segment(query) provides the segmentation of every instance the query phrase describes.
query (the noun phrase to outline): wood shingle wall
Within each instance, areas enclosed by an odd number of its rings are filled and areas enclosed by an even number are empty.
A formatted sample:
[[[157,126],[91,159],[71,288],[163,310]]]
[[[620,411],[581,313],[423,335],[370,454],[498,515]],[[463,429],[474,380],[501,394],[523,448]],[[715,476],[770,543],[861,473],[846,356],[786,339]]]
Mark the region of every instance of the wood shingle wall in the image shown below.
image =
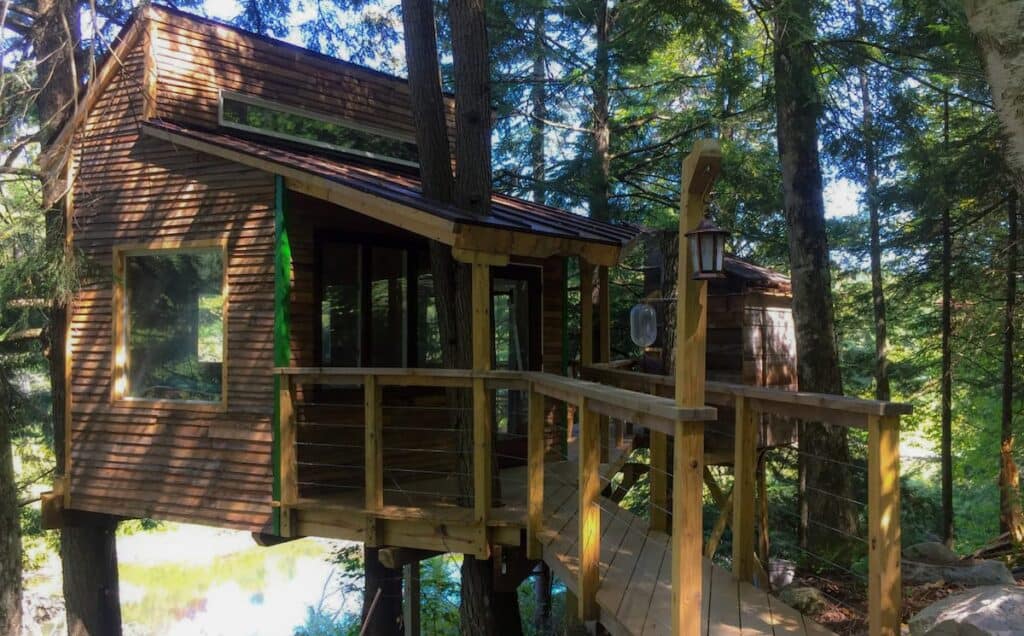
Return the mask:
[[[128,53],[123,65],[75,137],[77,176],[74,187],[73,244],[91,273],[72,305],[70,334],[72,410],[71,461],[71,506],[77,509],[207,523],[258,531],[269,521],[271,506],[270,426],[273,408],[272,376],[274,189],[272,176],[173,146],[138,134],[138,123],[145,109],[141,88],[145,55],[141,43]],[[219,405],[143,404],[112,400],[113,326],[113,250],[114,246],[218,240],[227,241],[228,325],[228,356],[227,413]]]

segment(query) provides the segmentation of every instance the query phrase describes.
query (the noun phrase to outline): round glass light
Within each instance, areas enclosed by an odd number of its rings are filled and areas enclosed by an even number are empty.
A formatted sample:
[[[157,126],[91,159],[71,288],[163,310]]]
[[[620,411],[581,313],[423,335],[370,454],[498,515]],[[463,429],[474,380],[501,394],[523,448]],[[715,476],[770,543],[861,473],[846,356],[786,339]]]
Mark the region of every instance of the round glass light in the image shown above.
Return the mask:
[[[630,333],[632,341],[639,347],[647,347],[654,343],[657,336],[657,319],[655,310],[651,305],[644,303],[635,304],[630,313]]]

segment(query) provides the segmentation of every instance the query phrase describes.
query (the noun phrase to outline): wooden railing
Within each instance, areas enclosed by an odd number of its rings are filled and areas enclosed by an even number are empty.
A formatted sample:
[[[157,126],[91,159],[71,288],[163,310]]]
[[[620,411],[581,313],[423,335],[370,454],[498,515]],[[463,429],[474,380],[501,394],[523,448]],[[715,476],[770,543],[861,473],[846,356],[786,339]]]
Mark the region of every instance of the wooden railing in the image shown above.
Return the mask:
[[[473,389],[483,384],[486,391],[473,390],[474,401],[497,387],[529,391],[525,518],[526,548],[529,558],[545,558],[540,537],[544,529],[545,499],[545,401],[552,399],[576,406],[579,417],[578,463],[578,577],[573,586],[577,590],[579,619],[586,621],[598,619],[597,590],[599,585],[601,525],[601,423],[602,416],[631,422],[690,443],[676,445],[676,466],[684,469],[675,471],[675,520],[683,530],[672,534],[672,555],[681,570],[673,585],[674,605],[692,618],[692,625],[699,628],[702,567],[702,497],[699,485],[703,466],[703,422],[715,419],[717,411],[712,407],[680,408],[670,398],[545,373],[457,370],[344,368],[280,368],[275,371],[281,378],[279,437],[282,520],[290,517],[289,510],[299,504],[297,442],[296,388],[303,385],[362,386],[364,396],[366,489],[360,512],[371,518],[383,512],[383,475],[381,391],[384,386],[420,386]],[[486,533],[488,516],[494,512],[489,487],[475,491],[472,522],[483,531],[480,554],[487,556]],[[473,440],[474,484],[490,483],[490,444]],[[419,520],[431,520],[430,510],[387,510],[390,519],[405,512]],[[282,534],[291,535],[294,529],[282,525]],[[474,427],[474,436],[492,434]],[[450,515],[440,521],[451,522]]]
[[[757,463],[759,418],[765,414],[867,430],[868,592],[868,633],[896,636],[900,633],[901,586],[900,555],[899,433],[900,417],[913,411],[910,405],[820,394],[815,394],[709,381],[706,385],[706,399],[711,405],[735,408],[734,476],[730,525],[733,529],[732,564],[734,577],[750,582],[757,567],[754,545],[755,511],[755,468]],[[582,377],[605,384],[656,395],[670,396],[675,386],[675,378],[630,371],[625,367],[629,362],[587,366],[582,369]],[[667,472],[667,466],[652,466],[652,502],[665,501],[664,482],[657,484],[653,477]],[[665,460],[652,448],[652,464]]]

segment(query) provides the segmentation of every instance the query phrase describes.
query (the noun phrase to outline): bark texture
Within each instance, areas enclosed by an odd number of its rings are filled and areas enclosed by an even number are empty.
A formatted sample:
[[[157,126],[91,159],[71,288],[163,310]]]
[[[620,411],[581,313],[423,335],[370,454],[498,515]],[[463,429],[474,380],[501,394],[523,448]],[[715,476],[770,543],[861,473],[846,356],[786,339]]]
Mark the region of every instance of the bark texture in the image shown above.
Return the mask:
[[[802,391],[841,394],[842,388],[835,332],[828,243],[826,233],[817,123],[821,107],[813,69],[815,28],[809,0],[785,0],[775,4],[772,14],[775,45],[773,55],[777,109],[778,146],[782,169],[785,213],[787,222],[793,295],[792,307],[797,342],[799,386]],[[800,442],[803,491],[801,516],[805,518],[805,543],[810,550],[831,559],[842,559],[846,553],[844,533],[854,534],[856,530],[854,514],[848,502],[850,495],[849,469],[836,465],[849,462],[846,428],[810,421],[801,425]]]
[[[951,350],[952,330],[952,230],[950,206],[947,202],[943,207],[940,226],[941,236],[941,285],[942,289],[941,308],[941,374],[940,381],[941,403],[941,433],[940,438],[942,536],[943,540],[949,547],[953,546],[955,539],[955,526],[953,500],[952,453],[952,354]],[[944,143],[944,152],[948,158],[949,148],[949,97],[947,93],[944,97],[943,139]]]
[[[1008,162],[1014,171],[1015,186],[1018,192],[1024,191],[1024,0],[965,0],[964,4],[970,28],[979,42],[995,107],[1006,136]]]
[[[611,26],[611,11],[608,0],[599,0],[595,4],[595,60],[594,64],[592,122],[593,149],[589,201],[590,217],[607,222],[610,215],[608,202],[610,182],[610,131],[609,102],[610,60],[609,41]]]
[[[17,635],[21,633],[22,615],[22,593],[21,540],[16,481],[14,471],[12,447],[12,427],[11,415],[13,411],[9,406],[7,378],[0,378],[0,635]]]
[[[61,556],[63,564],[63,586],[67,615],[69,636],[116,636],[122,632],[115,532],[118,520],[108,515],[76,512],[76,527],[65,527],[61,534]]]
[[[1016,278],[1018,274],[1019,200],[1017,191],[1011,191],[1007,207],[1008,238],[1007,242],[1006,297],[1004,309],[1001,434],[999,487],[1000,491],[1000,524],[1002,532],[1008,532],[1015,543],[1024,543],[1024,514],[1021,507],[1019,487],[1019,472],[1014,457],[1015,438],[1013,420],[1015,364],[1014,359],[1016,300]]]
[[[532,83],[530,94],[532,120],[531,125],[529,146],[531,161],[532,198],[534,202],[545,204],[547,196],[545,136],[545,122],[547,118],[546,88],[547,72],[547,63],[545,39],[546,31],[546,8],[542,5],[537,8],[533,17],[533,56],[531,78]]]
[[[888,372],[887,312],[882,277],[881,263],[880,208],[878,196],[878,174],[875,127],[868,69],[865,64],[857,67],[861,98],[865,188],[865,198],[869,215],[869,242],[872,300],[875,335],[875,395],[877,400],[888,401],[891,395]],[[863,34],[866,30],[862,0],[855,0],[854,7],[858,30]]]
[[[402,613],[402,578],[400,570],[391,570],[382,565],[379,559],[379,548],[364,547],[364,593],[362,613],[363,633],[367,636],[403,636]]]

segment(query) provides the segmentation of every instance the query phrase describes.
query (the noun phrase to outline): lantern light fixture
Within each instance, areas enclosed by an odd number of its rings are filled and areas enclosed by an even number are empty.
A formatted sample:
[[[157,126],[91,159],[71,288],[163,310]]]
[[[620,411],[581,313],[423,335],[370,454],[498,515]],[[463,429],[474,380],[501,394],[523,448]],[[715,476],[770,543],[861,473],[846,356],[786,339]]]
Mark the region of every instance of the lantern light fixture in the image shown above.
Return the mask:
[[[630,333],[632,341],[638,346],[642,348],[648,347],[656,340],[657,334],[657,319],[655,310],[650,304],[644,303],[635,304],[630,313]]]
[[[693,278],[697,280],[705,280],[719,278],[724,278],[724,244],[729,232],[719,227],[708,217],[704,217],[695,229],[684,235],[689,239],[694,271]]]

